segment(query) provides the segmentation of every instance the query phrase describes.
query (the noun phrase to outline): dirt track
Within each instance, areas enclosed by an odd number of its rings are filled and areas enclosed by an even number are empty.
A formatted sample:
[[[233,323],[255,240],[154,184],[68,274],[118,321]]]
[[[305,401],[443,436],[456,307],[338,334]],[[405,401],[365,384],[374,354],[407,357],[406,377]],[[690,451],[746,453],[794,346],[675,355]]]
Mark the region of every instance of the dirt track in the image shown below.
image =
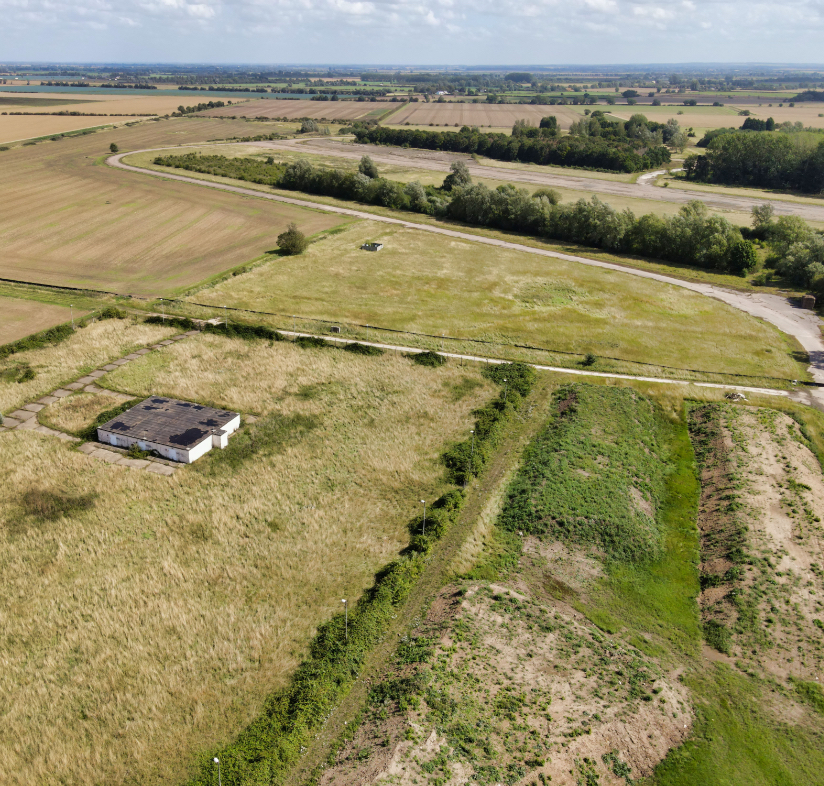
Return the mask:
[[[121,159],[126,155],[154,151],[145,150],[111,156],[106,160],[110,166],[134,172],[263,199],[267,199],[312,209],[424,231],[490,246],[509,249],[616,271],[680,287],[721,300],[731,306],[771,323],[783,332],[793,336],[810,355],[810,373],[815,381],[824,384],[824,342],[820,330],[821,321],[813,312],[795,307],[784,297],[763,293],[743,293],[704,283],[683,280],[653,272],[535,247],[447,228],[439,225],[423,224],[359,210],[328,205],[190,177],[140,168],[123,163]],[[791,396],[824,410],[824,387],[810,391],[798,391]]]
[[[452,161],[463,160],[474,177],[489,178],[540,186],[555,186],[598,194],[644,199],[679,204],[698,199],[713,209],[747,213],[753,206],[771,203],[777,215],[795,215],[810,221],[824,222],[824,205],[809,205],[785,201],[719,194],[683,189],[667,189],[641,182],[629,183],[503,167],[492,167],[479,164],[466,155],[414,149],[406,149],[367,145],[351,145],[332,139],[309,138],[304,140],[291,140],[248,143],[257,147],[265,147],[287,151],[303,150],[307,152],[349,159],[358,159],[367,153],[375,162],[448,173]]]

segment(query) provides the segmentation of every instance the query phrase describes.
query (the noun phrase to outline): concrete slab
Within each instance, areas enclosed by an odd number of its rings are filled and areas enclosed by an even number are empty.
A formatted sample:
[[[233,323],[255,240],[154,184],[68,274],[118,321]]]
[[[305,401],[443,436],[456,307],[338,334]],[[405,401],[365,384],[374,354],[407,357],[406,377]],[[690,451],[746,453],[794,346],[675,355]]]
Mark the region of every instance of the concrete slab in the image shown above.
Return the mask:
[[[173,341],[171,340],[164,340],[166,341],[159,342],[159,346],[167,346],[173,343]]]
[[[112,362],[115,367],[119,367],[124,365],[130,362],[131,361],[125,358],[121,358]]]
[[[82,389],[86,392],[95,393],[107,392],[105,390],[93,384],[88,384]]]
[[[192,330],[182,335],[187,337],[191,337],[197,335],[201,331],[196,330]]]
[[[20,421],[25,421],[35,417],[35,412],[30,411],[22,409],[18,409],[10,413],[10,417],[11,417]]]
[[[78,442],[81,440],[74,436],[61,432],[57,432],[56,435],[58,439],[69,442]]]
[[[27,420],[20,423],[16,428],[18,430],[35,430],[39,425],[39,424],[35,417],[31,419]]]
[[[94,382],[95,378],[96,377],[87,376],[85,376],[77,380],[78,383],[87,384]]]
[[[63,398],[71,395],[72,391],[67,390],[63,389],[53,391],[52,395],[58,398]]]
[[[40,411],[45,408],[44,405],[32,403],[23,406],[22,409],[35,413]]]
[[[173,475],[175,471],[172,467],[161,465],[153,462],[149,462],[147,467],[145,467],[145,471],[150,472],[156,474],[167,476]]]
[[[157,350],[161,348],[161,344],[154,344],[156,345],[151,345],[149,348],[149,350]]]
[[[150,353],[151,349],[146,348],[138,350],[136,353],[133,353],[137,356],[141,356]]]
[[[61,432],[47,427],[42,425],[33,430],[41,433],[53,436],[58,436]]]
[[[11,430],[9,429],[14,429],[18,427],[23,421],[13,418],[6,416],[3,422],[5,428]]]
[[[89,373],[91,374],[87,375],[93,379],[98,379],[103,376],[107,373],[105,370],[101,370],[99,369]]]
[[[36,402],[47,406],[56,402],[59,398],[52,396],[44,396]]]
[[[115,370],[119,367],[113,363],[111,364],[107,364],[102,368],[106,371],[113,371]]]
[[[136,459],[122,458],[118,463],[119,466],[125,466],[134,469],[143,469],[147,467],[150,463],[149,461],[141,459]]]
[[[76,391],[82,388],[84,384],[78,381],[65,385],[65,389],[73,391]]]
[[[81,452],[85,454],[90,454],[99,449],[97,443],[88,442],[79,446],[78,449]]]
[[[122,458],[120,455],[104,449],[99,448],[88,455],[95,459],[114,464],[118,462]]]
[[[123,359],[130,360],[135,360],[140,358],[142,356],[138,353],[133,353],[128,355]]]

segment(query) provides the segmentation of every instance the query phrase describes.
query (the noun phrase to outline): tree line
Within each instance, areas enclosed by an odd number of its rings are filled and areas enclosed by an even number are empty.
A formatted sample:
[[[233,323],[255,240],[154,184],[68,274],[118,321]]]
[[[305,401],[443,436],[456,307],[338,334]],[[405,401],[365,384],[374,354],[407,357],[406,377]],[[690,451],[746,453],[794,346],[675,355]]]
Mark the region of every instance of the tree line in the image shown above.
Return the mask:
[[[762,133],[738,130],[719,133],[709,141],[705,155],[689,155],[685,161],[684,168],[687,179],[720,184],[783,189],[793,189],[809,193],[824,193],[824,139],[813,146],[809,146],[809,140],[803,136],[783,133]]]
[[[558,193],[550,189],[541,189],[532,194],[528,190],[508,184],[491,189],[482,184],[474,184],[464,162],[455,162],[442,187],[424,186],[417,182],[402,183],[380,177],[377,168],[368,156],[364,156],[356,172],[336,168],[316,167],[304,159],[285,165],[253,158],[237,158],[192,153],[156,157],[155,164],[264,184],[270,186],[442,217],[472,225],[496,228],[711,269],[743,272],[755,268],[756,254],[751,242],[743,238],[740,230],[724,218],[710,214],[703,202],[689,202],[674,217],[661,217],[650,213],[637,218],[629,209],[619,211],[596,198],[561,205]]]

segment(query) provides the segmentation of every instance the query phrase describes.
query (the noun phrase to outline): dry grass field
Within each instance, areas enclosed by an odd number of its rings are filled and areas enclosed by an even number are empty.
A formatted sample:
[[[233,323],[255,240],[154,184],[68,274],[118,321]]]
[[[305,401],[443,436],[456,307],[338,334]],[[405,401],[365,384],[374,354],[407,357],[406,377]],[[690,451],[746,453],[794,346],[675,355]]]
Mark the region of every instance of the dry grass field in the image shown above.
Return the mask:
[[[525,119],[532,125],[537,126],[543,116],[555,115],[561,127],[566,129],[583,115],[585,107],[502,104],[461,104],[449,102],[439,103],[429,103],[419,102],[406,106],[386,119],[386,124],[393,126],[428,126],[432,124],[440,126],[468,125],[510,130],[517,119]]]
[[[93,370],[136,349],[161,341],[179,331],[164,327],[113,319],[94,323],[84,328],[78,329],[72,337],[56,345],[18,353],[0,360],[0,412],[8,412],[38,398],[85,373]],[[12,380],[14,370],[29,366],[37,373],[34,379],[20,383]]]
[[[0,297],[0,345],[12,342],[37,332],[45,330],[53,326],[70,320],[72,312],[70,308],[35,301],[4,297]],[[74,313],[75,318],[80,318],[88,312],[75,308]]]
[[[483,339],[504,344],[523,343],[583,354],[587,352],[648,364],[759,376],[766,375],[794,379],[805,370],[790,357],[787,339],[773,327],[713,299],[682,289],[613,272],[509,250],[478,247],[469,242],[363,221],[314,244],[300,257],[278,259],[193,295],[195,302],[373,325],[428,334]],[[374,240],[385,244],[379,253],[362,252],[359,245]],[[388,335],[387,339],[397,343],[402,339]]]
[[[343,119],[352,120],[365,117],[377,108],[387,111],[393,105],[384,103],[377,104],[368,102],[340,101],[336,102],[327,101],[262,99],[251,101],[239,107],[234,106],[208,110],[200,114],[207,117],[218,117],[245,116],[251,118],[273,118],[277,117],[296,118],[310,117],[308,118]]]
[[[111,124],[121,124],[135,119],[133,117],[121,116],[111,116],[105,117],[93,116],[23,115],[6,115],[0,117],[0,143],[4,144],[74,131]]]
[[[169,478],[98,463],[61,442],[28,431],[0,435],[0,494],[1,588],[0,687],[4,718],[0,731],[0,782],[5,784],[70,783],[75,785],[180,782],[201,751],[228,741],[260,711],[266,694],[283,684],[297,664],[317,624],[340,610],[342,596],[354,600],[407,541],[407,523],[417,512],[419,498],[434,499],[444,489],[438,457],[445,444],[471,429],[471,410],[491,396],[490,386],[476,372],[458,367],[423,368],[396,354],[367,359],[336,350],[303,350],[290,343],[244,343],[205,334],[148,355],[105,381],[131,394],[150,392],[193,398],[257,413],[258,453],[232,463],[216,451]]]
[[[341,218],[314,211],[160,180],[107,167],[102,161],[113,141],[123,150],[173,145],[251,133],[248,122],[183,118],[153,122],[1,152],[0,186],[5,202],[0,217],[0,277],[56,285],[63,285],[141,295],[172,294],[275,248],[276,236],[293,220],[308,235],[341,223]],[[266,132],[266,124],[255,124],[254,133]]]

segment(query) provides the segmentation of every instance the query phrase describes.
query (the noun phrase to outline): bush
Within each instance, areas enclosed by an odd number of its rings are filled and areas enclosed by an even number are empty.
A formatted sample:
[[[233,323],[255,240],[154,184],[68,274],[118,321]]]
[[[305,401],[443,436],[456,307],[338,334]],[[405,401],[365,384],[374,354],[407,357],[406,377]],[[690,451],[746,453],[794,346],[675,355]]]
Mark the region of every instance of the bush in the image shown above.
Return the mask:
[[[84,440],[93,441],[97,441],[97,428],[101,426],[131,408],[137,403],[138,399],[133,399],[101,413],[97,416],[92,424],[78,432],[77,436]]]
[[[195,327],[195,323],[188,317],[179,317],[156,315],[151,315],[144,320],[145,323],[150,324],[161,325],[179,328],[187,331],[191,330]]]
[[[23,371],[21,375],[18,377],[17,382],[21,384],[32,380],[36,378],[36,373],[31,366],[27,366]]]
[[[758,260],[755,248],[751,242],[747,240],[742,240],[731,247],[729,258],[729,267],[732,272],[745,273],[754,270],[757,265]]]
[[[482,375],[499,385],[503,386],[506,379],[510,391],[515,391],[523,397],[528,395],[537,377],[535,369],[530,365],[519,362],[483,366]]]
[[[581,363],[583,366],[588,367],[592,366],[596,363],[597,359],[596,355],[592,353],[587,353]]]
[[[376,356],[383,355],[385,351],[377,347],[376,347],[355,342],[356,343],[350,343],[343,346],[344,350],[352,353],[367,356]]]
[[[111,143],[110,146],[110,152],[114,154],[119,152],[119,148],[117,144],[115,143]]]
[[[304,252],[308,245],[308,241],[303,233],[298,228],[294,222],[289,224],[287,230],[277,237],[277,246],[284,255],[298,255]]]
[[[447,362],[445,357],[435,352],[429,351],[423,351],[425,352],[416,353],[408,355],[416,364],[428,367],[439,367],[443,365]]]
[[[720,652],[730,654],[731,646],[731,635],[729,630],[723,623],[713,620],[709,620],[704,625],[704,637],[708,644]]]
[[[128,316],[126,312],[115,307],[110,306],[105,308],[99,313],[98,318],[99,320],[114,319],[124,319]]]
[[[212,333],[226,336],[232,338],[240,338],[246,340],[258,340],[281,341],[285,338],[277,331],[267,326],[261,325],[251,325],[234,322],[227,325],[223,323],[216,325],[205,323],[203,327],[204,332]]]
[[[323,338],[312,336],[300,336],[296,338],[294,343],[302,348],[307,349],[321,348],[330,346],[328,342]]]
[[[69,338],[74,332],[71,326],[66,324],[57,326],[12,343],[0,346],[0,359],[6,358],[10,355],[20,352],[41,348],[47,346],[57,344]]]

